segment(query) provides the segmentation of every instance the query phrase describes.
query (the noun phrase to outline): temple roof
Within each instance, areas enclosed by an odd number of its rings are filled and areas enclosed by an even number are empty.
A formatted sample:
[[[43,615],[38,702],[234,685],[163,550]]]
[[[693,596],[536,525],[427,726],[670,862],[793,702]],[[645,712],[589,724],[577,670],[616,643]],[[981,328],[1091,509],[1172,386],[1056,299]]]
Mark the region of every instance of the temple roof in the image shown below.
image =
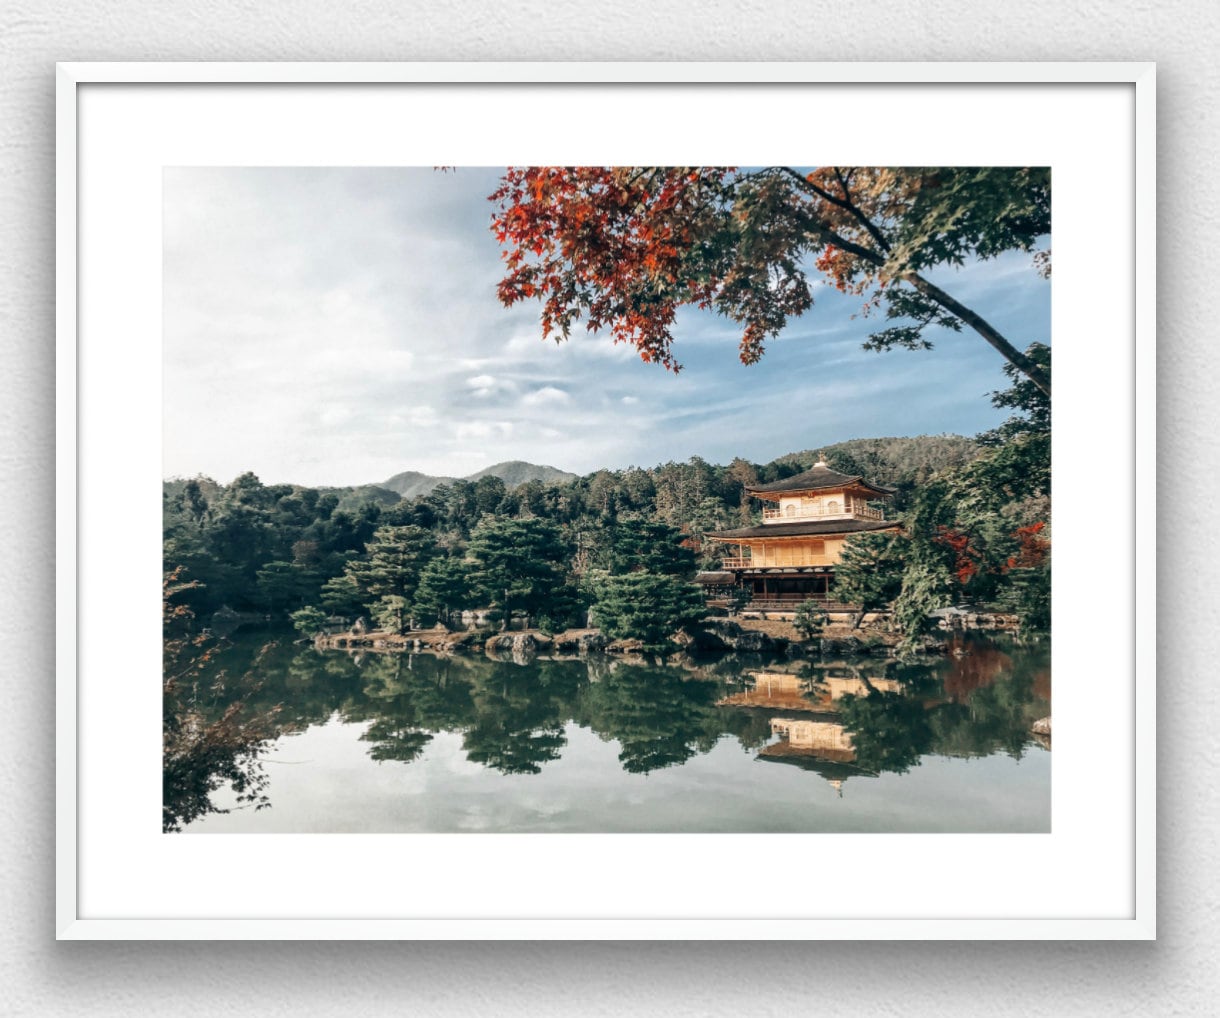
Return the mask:
[[[701,571],[696,573],[693,582],[707,586],[731,586],[736,584],[736,574],[730,571]]]
[[[847,475],[832,470],[823,462],[819,460],[811,469],[782,480],[760,485],[747,485],[746,490],[751,493],[774,493],[808,491],[828,489],[843,489],[849,487],[859,487],[875,492],[881,496],[893,495],[893,490],[864,481],[861,475]]]
[[[851,763],[825,758],[822,751],[815,752],[802,749],[789,747],[786,742],[782,741],[763,748],[755,758],[757,761],[793,764],[805,770],[812,771],[831,781],[842,781],[854,776],[869,777],[878,777],[876,772],[870,771]]]
[[[709,538],[731,540],[740,538],[810,536],[822,536],[897,529],[901,526],[897,521],[886,521],[846,519],[830,519],[826,520],[806,520],[789,523],[776,523],[705,534]]]

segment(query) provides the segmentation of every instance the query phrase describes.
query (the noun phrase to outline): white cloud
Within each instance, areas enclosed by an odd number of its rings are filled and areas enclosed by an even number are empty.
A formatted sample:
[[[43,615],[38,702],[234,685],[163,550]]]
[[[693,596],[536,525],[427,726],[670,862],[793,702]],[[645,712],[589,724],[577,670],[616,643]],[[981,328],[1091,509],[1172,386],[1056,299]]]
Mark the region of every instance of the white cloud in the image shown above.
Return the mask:
[[[471,390],[470,394],[478,398],[487,398],[499,393],[512,391],[516,388],[515,383],[508,379],[487,374],[480,374],[467,379],[466,385]]]
[[[521,402],[527,406],[560,405],[570,403],[571,397],[567,392],[554,386],[545,386],[524,396]]]
[[[392,428],[412,427],[419,428],[429,428],[434,426],[440,421],[435,408],[429,405],[419,405],[388,414],[385,419],[386,424]]]
[[[318,417],[319,423],[324,427],[334,427],[345,423],[351,420],[353,416],[353,411],[349,406],[338,404],[321,408]]]
[[[859,301],[821,290],[816,307],[792,325],[756,366],[742,369],[735,354],[738,328],[713,314],[685,308],[675,329],[674,353],[685,368],[679,376],[640,361],[636,348],[577,328],[564,344],[541,339],[537,303],[503,308],[493,286],[504,269],[487,227],[486,196],[497,184],[494,167],[446,175],[410,168],[174,168],[165,173],[164,260],[165,472],[185,476],[203,472],[227,481],[248,468],[270,483],[348,484],[376,480],[408,468],[460,476],[499,460],[522,459],[580,471],[701,456],[722,463],[736,455],[765,460],[812,443],[852,437],[937,431],[976,432],[999,422],[985,395],[1006,386],[1000,359],[981,341],[964,335],[938,337],[934,353],[876,355],[858,348],[871,323],[851,320]],[[976,311],[1003,316],[993,324],[1012,336],[1044,338],[1049,326],[1049,284],[1028,285],[1027,257],[945,274],[944,285],[971,295]],[[910,384],[896,400],[895,378]]]
[[[470,421],[459,424],[456,429],[456,435],[459,440],[470,439],[486,439],[498,437],[508,437],[513,431],[513,423],[508,421]]]

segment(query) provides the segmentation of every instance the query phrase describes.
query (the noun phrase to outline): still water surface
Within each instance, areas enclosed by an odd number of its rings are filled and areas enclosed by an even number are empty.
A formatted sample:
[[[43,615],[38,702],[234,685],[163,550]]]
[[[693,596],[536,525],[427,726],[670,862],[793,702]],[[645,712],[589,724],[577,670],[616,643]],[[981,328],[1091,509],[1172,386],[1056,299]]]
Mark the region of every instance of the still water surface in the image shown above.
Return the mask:
[[[1028,732],[1033,720],[1050,714],[1049,650],[963,642],[949,658],[912,666],[867,658],[798,662],[745,655],[663,664],[603,657],[518,663],[480,657],[320,652],[283,641],[260,655],[269,635],[239,635],[198,685],[199,703],[215,713],[239,698],[252,713],[278,706],[277,732],[258,755],[268,807],[208,813],[184,825],[187,832],[947,832],[1022,832],[1050,830],[1051,753]],[[211,799],[221,809],[238,805],[224,786]]]

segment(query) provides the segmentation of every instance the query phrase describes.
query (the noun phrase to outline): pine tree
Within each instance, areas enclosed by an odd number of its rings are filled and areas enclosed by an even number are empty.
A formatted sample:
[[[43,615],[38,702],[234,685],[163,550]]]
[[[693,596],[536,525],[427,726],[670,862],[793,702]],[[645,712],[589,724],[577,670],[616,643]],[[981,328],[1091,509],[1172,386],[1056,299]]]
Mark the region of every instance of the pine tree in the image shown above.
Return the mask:
[[[413,600],[423,568],[440,553],[432,533],[416,526],[390,526],[377,529],[366,549],[367,559],[348,563],[347,573],[356,583],[362,596],[362,603],[371,608],[374,603],[386,597],[398,597],[409,603]]]
[[[415,606],[419,617],[433,618],[438,617],[447,622],[452,614],[473,607],[472,589],[469,574],[469,566],[456,558],[434,558],[421,572],[415,598]]]
[[[613,639],[639,639],[648,650],[663,650],[670,647],[669,639],[677,630],[693,626],[705,617],[707,611],[702,592],[698,587],[672,576],[636,572],[625,575],[605,577],[598,585],[594,617],[603,633]]]
[[[471,584],[480,601],[501,613],[506,627],[514,611],[522,611],[532,616],[551,615],[557,604],[569,601],[570,593],[566,591],[566,570],[570,552],[557,526],[538,519],[496,519],[488,517],[472,533],[468,549]]]

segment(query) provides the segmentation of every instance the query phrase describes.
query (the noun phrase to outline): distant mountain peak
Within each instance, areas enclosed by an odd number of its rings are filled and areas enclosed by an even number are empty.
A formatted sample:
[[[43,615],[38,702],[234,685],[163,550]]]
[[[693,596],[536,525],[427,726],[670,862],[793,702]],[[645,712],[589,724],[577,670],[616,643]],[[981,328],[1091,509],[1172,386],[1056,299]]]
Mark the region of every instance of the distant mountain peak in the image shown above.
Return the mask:
[[[545,483],[558,483],[575,479],[578,475],[547,465],[540,465],[518,460],[513,460],[495,464],[469,475],[464,479],[473,481],[485,476],[496,476],[505,482],[506,487],[513,488],[521,484],[536,480]]]
[[[517,460],[498,463],[461,478],[431,475],[411,470],[400,472],[377,486],[396,492],[406,499],[414,498],[427,494],[442,484],[451,485],[459,480],[474,481],[486,476],[495,476],[504,481],[506,488],[510,489],[534,480],[544,483],[561,483],[576,479],[578,475],[547,465],[540,465]]]

